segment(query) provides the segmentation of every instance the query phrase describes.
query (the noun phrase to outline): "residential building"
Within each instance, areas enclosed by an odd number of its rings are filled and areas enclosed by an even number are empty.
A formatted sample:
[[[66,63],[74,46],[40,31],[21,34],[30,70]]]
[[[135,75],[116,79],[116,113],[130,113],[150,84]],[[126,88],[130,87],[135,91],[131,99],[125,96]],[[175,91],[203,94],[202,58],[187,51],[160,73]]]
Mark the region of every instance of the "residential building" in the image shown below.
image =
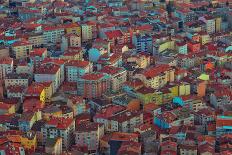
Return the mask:
[[[9,73],[11,74],[7,74],[7,76],[4,81],[5,83],[5,88],[6,88],[10,86],[22,86],[26,88],[32,83],[32,79],[30,75],[29,74],[25,74]]]
[[[36,82],[52,82],[53,86],[52,85],[53,89],[53,92],[56,92],[59,87],[60,87],[61,83],[61,77],[60,79],[61,75],[60,66],[55,64],[45,64],[43,65],[42,65],[35,71],[34,78]]]
[[[46,141],[45,152],[49,154],[58,155],[62,154],[62,138],[60,137],[56,137],[58,138],[47,138]]]
[[[154,66],[147,69],[140,73],[135,74],[134,78],[138,78],[139,79],[148,87],[154,88],[155,89],[160,88],[167,84],[169,82],[173,82],[174,80],[174,74],[175,70],[171,67],[169,65],[161,64],[163,65]]]
[[[47,57],[48,53],[47,49],[45,48],[34,48],[30,53],[30,59],[34,67],[34,71],[35,70],[39,67],[40,64],[41,66],[42,61]]]
[[[61,137],[62,139],[62,148],[65,149],[69,149],[74,142],[74,136],[73,134],[75,130],[75,122],[73,119],[69,118],[52,118],[43,125],[45,126],[42,126],[41,130],[43,134],[43,145],[46,145],[46,139],[49,138],[54,138]]]
[[[67,102],[67,106],[71,107],[73,110],[74,116],[81,115],[79,114],[85,113],[89,113],[90,111],[90,107],[89,105],[83,97],[78,96],[74,95],[70,95]]]
[[[25,96],[26,99],[31,98],[35,98],[39,99],[44,105],[46,99],[45,86],[39,83],[34,83],[32,84],[28,87],[26,91]]]
[[[216,32],[216,28],[215,19],[213,16],[202,16],[204,17],[200,17],[199,20],[204,21],[202,22],[206,23],[206,31],[208,34],[212,34]]]
[[[43,35],[44,45],[48,45],[50,44],[54,45],[58,42],[61,42],[61,37],[64,35],[65,31],[63,26],[47,26],[49,27],[44,27],[43,30]]]
[[[4,80],[7,74],[9,74],[13,72],[13,59],[11,58],[0,58],[0,80]]]
[[[30,151],[35,152],[35,151],[37,147],[37,138],[35,132],[34,132],[28,131],[30,132],[27,132],[21,136],[21,144],[24,148],[25,150],[29,152]]]
[[[105,73],[111,76],[111,91],[116,92],[122,89],[122,85],[126,82],[127,78],[127,73],[125,69],[123,68],[111,66],[106,66],[104,67],[98,72]]]
[[[27,41],[19,41],[12,44],[12,54],[15,59],[19,59],[28,58],[30,54],[30,52],[32,49],[32,44]]]
[[[40,120],[42,119],[41,115],[41,111],[37,111],[35,112],[29,112],[23,113],[18,121],[19,130],[25,132],[30,131],[32,127],[35,122]]]
[[[87,42],[93,39],[92,26],[87,24],[81,24],[81,29],[82,35],[81,33],[82,38],[80,39],[82,39],[82,43]]]
[[[62,35],[61,44],[61,51],[65,52],[66,51],[67,51],[69,47],[81,47],[81,37],[79,35],[73,34],[67,34],[63,36]]]
[[[149,35],[147,35],[137,34],[133,36],[132,43],[135,45],[137,53],[142,52],[153,53],[153,44],[152,37]]]
[[[87,149],[92,151],[93,150],[98,150],[100,144],[100,139],[103,137],[104,133],[104,125],[99,123],[92,122],[89,122],[81,124],[77,127],[76,126],[75,137],[75,144],[79,146],[86,147],[87,147]]]
[[[14,114],[16,110],[15,109],[15,105],[11,104],[7,104],[2,102],[0,102],[0,115]]]
[[[92,72],[93,68],[91,63],[87,61],[75,60],[70,60],[69,62],[65,64],[66,80],[69,82],[77,82],[80,77],[87,73],[88,73]]]
[[[87,98],[96,98],[101,97],[103,93],[111,91],[110,90],[110,85],[111,87],[110,80],[111,80],[110,75],[104,73],[100,73],[94,72],[95,73],[90,73],[84,74],[81,78],[77,80],[77,84],[78,88],[77,94]]]

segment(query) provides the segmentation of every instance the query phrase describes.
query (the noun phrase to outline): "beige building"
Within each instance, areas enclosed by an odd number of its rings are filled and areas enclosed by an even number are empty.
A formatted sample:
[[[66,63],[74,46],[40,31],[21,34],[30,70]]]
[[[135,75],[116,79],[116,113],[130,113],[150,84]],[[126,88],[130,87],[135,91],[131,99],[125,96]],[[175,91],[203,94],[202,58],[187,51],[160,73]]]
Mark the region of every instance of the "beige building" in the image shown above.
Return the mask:
[[[73,34],[69,34],[62,36],[61,49],[63,52],[68,50],[69,47],[81,47],[81,37],[79,35]]]
[[[117,92],[117,91],[121,90],[122,86],[127,80],[127,71],[125,69],[118,67],[110,66],[106,66],[104,67],[99,71],[101,72],[109,74],[111,77],[111,89],[113,92]]]
[[[74,133],[75,129],[75,122],[73,119],[69,118],[53,118],[46,122],[46,123],[41,129],[41,130],[43,134],[43,144],[46,145],[46,139],[49,138],[54,138],[61,137],[62,139],[62,148],[67,149],[69,149],[74,142],[75,141],[73,133]]]
[[[44,44],[43,35],[42,33],[36,33],[34,34],[30,34],[29,38],[28,39],[29,43],[31,43],[33,47],[40,47]]]
[[[92,26],[91,25],[83,24],[82,26],[81,24],[82,36],[82,42],[86,42],[92,39],[93,35],[92,37],[93,33],[92,35]]]
[[[0,47],[0,60],[2,58],[9,57],[9,48],[7,47]]]
[[[148,87],[150,87],[156,89],[160,88],[167,84],[169,82],[173,82],[175,78],[174,74],[175,70],[176,69],[174,69],[168,65],[164,64],[156,66],[154,66],[140,73],[135,74],[134,78],[137,78],[144,82],[144,84]]]
[[[20,59],[29,57],[29,54],[32,49],[32,44],[30,42],[26,41],[19,41],[12,44],[12,53],[15,59]]]
[[[97,150],[99,147],[99,143],[101,138],[103,137],[104,133],[104,125],[99,123],[90,122],[82,125],[80,125],[76,128],[75,137],[75,144],[79,146],[87,146],[88,148],[88,150]]]
[[[10,73],[12,74],[8,74],[4,81],[5,83],[5,88],[9,87],[10,86],[22,86],[26,88],[29,86],[32,81],[31,77],[29,76],[31,75],[26,74],[22,74]]]

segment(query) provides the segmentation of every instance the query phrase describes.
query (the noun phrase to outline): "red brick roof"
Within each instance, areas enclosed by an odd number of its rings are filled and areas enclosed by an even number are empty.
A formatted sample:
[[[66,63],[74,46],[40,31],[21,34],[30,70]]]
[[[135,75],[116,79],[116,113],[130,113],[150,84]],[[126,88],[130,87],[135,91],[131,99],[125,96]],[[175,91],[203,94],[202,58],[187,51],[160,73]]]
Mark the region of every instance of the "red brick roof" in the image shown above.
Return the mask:
[[[60,68],[60,66],[55,64],[45,64],[43,65],[42,65],[36,69],[35,74],[56,74],[57,72]]]

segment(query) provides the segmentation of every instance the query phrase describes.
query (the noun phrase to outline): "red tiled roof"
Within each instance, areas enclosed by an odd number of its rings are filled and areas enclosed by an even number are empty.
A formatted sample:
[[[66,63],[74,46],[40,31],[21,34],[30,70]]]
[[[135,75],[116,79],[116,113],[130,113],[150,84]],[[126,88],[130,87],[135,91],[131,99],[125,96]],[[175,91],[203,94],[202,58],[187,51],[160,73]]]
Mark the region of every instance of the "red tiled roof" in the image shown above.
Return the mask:
[[[8,58],[1,58],[0,60],[0,64],[6,64],[11,65],[13,62],[13,58],[6,57]]]
[[[105,66],[98,72],[106,73],[112,75],[113,75],[117,73],[123,69],[123,68],[111,66]]]
[[[68,128],[72,124],[74,120],[71,118],[53,118],[46,123],[49,125],[55,126],[58,130],[59,129],[63,130]]]
[[[109,39],[121,37],[123,36],[123,32],[122,34],[121,30],[112,30],[114,31],[109,31],[105,32],[105,33],[108,39],[109,37]]]
[[[44,54],[47,50],[46,48],[36,48],[34,49],[30,52],[30,57],[39,56],[41,57],[43,53]]]
[[[0,109],[4,109],[4,110],[8,109],[12,107],[12,105],[1,102],[0,103]]]
[[[45,64],[40,66],[36,69],[35,74],[56,74],[60,68],[60,66],[55,64]]]
[[[34,83],[32,84],[27,88],[26,95],[28,96],[32,95],[30,96],[38,95],[39,96],[42,92],[44,90],[44,86],[42,84],[38,83]]]
[[[85,80],[98,80],[104,77],[104,74],[102,73],[88,73],[84,75],[81,77],[81,78]]]
[[[162,65],[151,67],[153,68],[149,68],[149,69],[144,71],[143,75],[147,78],[152,78],[156,76],[157,76],[163,72],[167,71],[172,68],[170,66],[166,64],[162,64]]]
[[[88,61],[74,60],[69,61],[67,64],[66,62],[66,66],[73,66],[81,68],[85,68],[86,67],[91,63]]]
[[[32,45],[27,41],[18,41],[12,44],[13,47],[22,46],[27,46]]]

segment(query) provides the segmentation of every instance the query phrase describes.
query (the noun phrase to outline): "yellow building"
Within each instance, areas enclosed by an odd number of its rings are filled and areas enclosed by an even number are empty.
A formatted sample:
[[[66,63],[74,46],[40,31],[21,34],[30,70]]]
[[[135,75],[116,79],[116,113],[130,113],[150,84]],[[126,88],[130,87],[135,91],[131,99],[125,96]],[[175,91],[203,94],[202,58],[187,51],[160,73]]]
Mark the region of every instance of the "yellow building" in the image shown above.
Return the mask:
[[[171,85],[169,89],[170,90],[173,97],[175,97],[179,96],[179,91],[178,86],[173,84],[174,85],[170,84]]]
[[[220,32],[221,30],[222,18],[221,17],[217,17],[215,20],[215,24],[216,28],[215,26],[216,32]]]
[[[27,132],[27,133],[21,136],[21,145],[26,149],[24,150],[28,150],[35,151],[35,150],[37,146],[37,138],[35,133],[33,132]]]
[[[203,34],[201,34],[201,39],[200,40],[202,45],[204,45],[210,42],[211,42],[211,38],[209,34],[205,33]]]
[[[15,59],[20,59],[29,57],[29,54],[32,49],[32,44],[27,41],[19,41],[12,44],[12,49],[13,55]]]
[[[191,95],[190,94],[190,84],[188,83],[171,83],[168,85],[168,89],[170,90],[172,98],[179,96]]]
[[[179,88],[179,96],[190,95],[190,84],[188,83],[182,83],[178,86]]]
[[[168,49],[174,50],[175,48],[175,42],[171,40],[164,42],[159,45],[159,47],[158,51],[161,52],[162,52]]]
[[[50,102],[51,100],[51,98],[54,92],[53,93],[52,82],[43,82],[41,83],[44,87],[45,93],[45,102]]]
[[[65,25],[65,30],[66,34],[75,34],[79,36],[81,36],[81,26],[79,24],[75,23],[73,23]]]

